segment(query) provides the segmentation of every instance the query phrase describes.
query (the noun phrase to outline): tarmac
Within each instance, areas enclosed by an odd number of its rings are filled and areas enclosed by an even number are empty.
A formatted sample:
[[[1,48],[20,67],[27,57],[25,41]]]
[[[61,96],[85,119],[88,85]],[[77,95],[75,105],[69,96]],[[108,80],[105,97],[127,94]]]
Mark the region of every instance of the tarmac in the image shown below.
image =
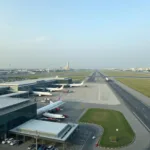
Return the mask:
[[[118,150],[148,150],[150,143],[150,135],[149,133],[143,125],[136,117],[132,112],[127,106],[124,101],[124,99],[119,96],[105,81],[100,75],[98,72],[95,72],[87,79],[87,83],[88,87],[83,87],[73,88],[69,89],[75,92],[71,93],[61,93],[57,92],[56,91],[55,96],[49,97],[37,97],[37,102],[38,108],[42,107],[48,104],[39,102],[43,99],[48,98],[54,101],[58,100],[59,97],[66,102],[61,108],[60,114],[65,114],[69,116],[69,118],[68,118],[61,122],[73,122],[77,123],[81,116],[85,113],[88,108],[97,108],[110,109],[117,110],[123,113],[128,122],[131,126],[136,135],[135,139],[132,144],[122,148],[118,148]],[[97,147],[95,146],[97,142],[101,137],[103,132],[103,128],[93,125],[85,124],[81,124],[78,129],[68,140],[69,144],[66,145],[66,149],[69,150],[103,150],[106,148]],[[13,147],[5,145],[0,145],[0,149],[16,150],[20,150],[19,147]],[[26,149],[28,143],[24,143],[20,148],[22,149]],[[92,139],[93,136],[96,136],[96,139]],[[62,147],[58,148],[61,150]]]
[[[88,80],[87,85],[89,86],[87,87],[70,88],[75,92],[66,94],[61,94],[62,99],[67,102],[63,105],[63,110],[59,113],[62,113],[71,116],[65,121],[72,122],[77,122],[78,120],[88,108],[100,108],[117,110],[123,113],[125,117],[131,126],[134,131],[136,135],[134,142],[128,146],[127,146],[123,148],[118,148],[121,150],[145,150],[149,147],[150,141],[150,135],[149,133],[143,125],[137,118],[124,102],[124,100],[112,89],[98,73],[97,73],[93,76],[92,74],[92,79]],[[97,149],[95,146],[96,143],[93,143],[93,150]],[[102,150],[105,148],[100,148],[98,149]],[[88,147],[88,142],[86,144]],[[56,97],[55,100],[57,99]],[[89,139],[91,138],[90,136]]]
[[[62,98],[66,101],[72,101],[87,103],[101,104],[110,105],[119,105],[120,103],[120,102],[112,91],[108,86],[107,84],[103,83],[99,84],[95,83],[87,83],[86,85],[89,87],[79,87],[73,88],[71,89],[75,92],[67,94],[62,96]]]

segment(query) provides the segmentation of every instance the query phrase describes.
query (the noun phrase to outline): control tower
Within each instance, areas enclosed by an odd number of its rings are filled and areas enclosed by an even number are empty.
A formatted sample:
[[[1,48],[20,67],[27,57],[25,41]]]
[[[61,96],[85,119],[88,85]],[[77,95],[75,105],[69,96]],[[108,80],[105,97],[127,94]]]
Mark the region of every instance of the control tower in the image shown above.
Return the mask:
[[[64,68],[64,70],[70,70],[69,63],[68,61],[67,64]]]

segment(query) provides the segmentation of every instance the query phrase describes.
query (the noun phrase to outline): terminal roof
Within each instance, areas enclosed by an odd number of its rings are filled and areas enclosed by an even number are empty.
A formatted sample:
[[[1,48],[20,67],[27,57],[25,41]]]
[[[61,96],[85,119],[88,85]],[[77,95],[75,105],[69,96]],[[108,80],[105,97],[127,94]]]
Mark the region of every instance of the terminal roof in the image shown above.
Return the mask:
[[[35,136],[33,137],[38,136],[40,138],[44,138],[58,141],[63,142],[67,140],[67,139],[74,131],[78,126],[78,124],[74,124],[70,123],[71,124],[51,122],[38,120],[33,119],[29,121],[9,131],[18,134],[30,136],[30,137]]]
[[[42,78],[30,80],[26,80],[18,81],[10,82],[0,83],[0,86],[4,86],[17,85],[27,85],[36,84],[38,82],[43,82],[41,81],[45,82],[50,81],[60,80],[58,79],[63,80],[66,78],[57,78],[51,77],[53,78]]]
[[[15,96],[23,94],[26,94],[30,92],[27,91],[19,91],[15,93],[3,94],[5,95],[0,95],[0,99],[2,97],[8,97]]]
[[[0,109],[1,109],[11,106],[18,104],[23,103],[27,101],[29,101],[29,99],[24,99],[16,98],[4,97],[0,97]]]

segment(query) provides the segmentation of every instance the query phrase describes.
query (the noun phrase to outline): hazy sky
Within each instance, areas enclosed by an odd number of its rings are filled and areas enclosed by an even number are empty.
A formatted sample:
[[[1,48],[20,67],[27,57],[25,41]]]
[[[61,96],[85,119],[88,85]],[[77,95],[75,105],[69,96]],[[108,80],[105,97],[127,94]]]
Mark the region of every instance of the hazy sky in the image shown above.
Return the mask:
[[[73,68],[93,68],[116,67],[145,67],[150,66],[150,0],[0,0],[0,68],[9,67],[13,68],[18,67],[28,68],[41,67],[47,68],[64,66],[68,60]]]

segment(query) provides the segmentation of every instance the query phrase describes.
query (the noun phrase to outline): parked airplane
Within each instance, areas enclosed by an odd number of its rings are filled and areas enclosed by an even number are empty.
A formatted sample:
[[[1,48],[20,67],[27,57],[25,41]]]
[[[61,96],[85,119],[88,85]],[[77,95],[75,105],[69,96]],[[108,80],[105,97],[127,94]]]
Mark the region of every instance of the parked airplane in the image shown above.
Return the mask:
[[[54,84],[57,85],[65,86],[74,87],[79,87],[84,85],[84,81],[80,82],[82,83],[78,83],[66,84]]]
[[[63,105],[65,103],[61,100],[60,100],[56,102],[54,102],[50,101],[50,104],[41,108],[37,109],[37,114],[38,116],[43,115],[45,117],[49,118],[49,120],[53,118],[54,119],[63,119],[69,117],[66,115],[58,114],[48,113],[54,110],[60,110],[59,106]]]
[[[50,88],[52,87],[47,88],[45,88],[51,92],[62,91],[64,87],[64,85],[61,86],[63,87],[57,88],[59,87],[55,88]]]
[[[44,117],[46,118],[40,118],[40,120],[50,121],[59,122],[62,120],[54,118],[50,118]]]
[[[56,102],[50,102],[50,104],[38,109],[37,110],[37,114],[38,116],[41,115],[46,112],[54,110],[60,110],[59,106],[64,105],[62,104],[66,103],[61,100],[60,100]]]
[[[67,118],[65,116],[61,114],[57,114],[47,113],[46,112],[42,115],[45,117],[49,118],[62,119]]]
[[[40,96],[52,96],[52,95],[49,90],[47,90],[43,88],[38,88],[36,89],[35,89],[31,92],[35,95]]]
[[[51,96],[53,95],[49,92],[43,92],[37,91],[33,91],[33,94],[39,96]]]
[[[69,88],[69,84],[65,83],[61,83],[57,84],[53,84],[53,85],[62,86],[68,86]]]
[[[83,80],[81,83],[77,83],[69,84],[71,88],[72,87],[78,87],[83,86],[84,82]]]

